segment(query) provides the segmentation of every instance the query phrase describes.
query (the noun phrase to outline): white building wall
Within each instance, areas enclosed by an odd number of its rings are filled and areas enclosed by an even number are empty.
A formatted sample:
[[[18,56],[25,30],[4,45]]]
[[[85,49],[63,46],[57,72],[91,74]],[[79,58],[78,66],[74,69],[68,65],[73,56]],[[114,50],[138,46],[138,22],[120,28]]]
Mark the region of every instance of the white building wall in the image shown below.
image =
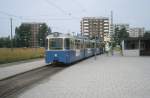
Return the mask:
[[[137,50],[123,50],[123,56],[140,56],[139,51],[139,49],[135,49]]]

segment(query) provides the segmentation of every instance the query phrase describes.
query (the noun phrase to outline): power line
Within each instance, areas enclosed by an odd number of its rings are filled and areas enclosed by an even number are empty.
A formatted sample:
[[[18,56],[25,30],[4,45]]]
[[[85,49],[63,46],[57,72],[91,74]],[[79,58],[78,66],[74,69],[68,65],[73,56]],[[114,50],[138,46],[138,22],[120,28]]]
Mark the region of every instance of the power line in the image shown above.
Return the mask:
[[[43,15],[29,16],[19,16],[12,14],[2,11],[0,11],[0,15],[1,14],[8,16],[9,17],[1,17],[4,19],[5,18],[6,19],[10,19],[10,16],[12,18],[13,16],[13,19],[16,18],[20,20],[46,20],[44,19],[48,20],[76,20],[80,18],[78,17],[73,17],[72,15],[72,18],[53,18],[55,17],[51,18],[45,18],[41,19],[43,18],[36,18],[39,17],[43,16],[41,17],[46,16],[47,17],[52,15]]]
[[[81,18],[76,18],[78,17],[74,18],[73,17],[71,18],[42,18],[30,17],[24,17],[23,15],[22,20],[52,20],[56,21],[59,20],[57,21],[64,20],[77,20]]]
[[[11,17],[13,17],[21,19],[22,17],[21,16],[17,16],[13,14],[8,13],[3,11],[0,11],[1,14]]]
[[[69,19],[61,19],[63,18],[59,19],[47,19],[50,20],[68,20],[79,19],[79,17],[75,17],[71,15],[73,14],[70,12],[68,12],[63,9],[56,4],[49,0],[45,0],[43,1],[48,2],[46,3],[56,8],[64,14],[69,16],[73,18],[71,19],[67,18]],[[33,16],[19,16],[12,14],[2,11],[0,11],[1,14],[11,17],[19,19],[24,19],[28,20],[33,19],[38,19],[38,18],[34,18],[36,17],[39,16],[51,16],[49,15],[39,15],[35,16],[35,17]],[[77,0],[76,3],[77,3],[81,6],[79,7],[82,7],[84,11],[86,11],[80,4]],[[41,19],[40,17],[39,20],[40,19]]]
[[[83,12],[87,12],[87,11],[81,3],[77,0],[71,0],[74,2],[79,6],[81,6],[79,7],[83,9],[82,10]]]
[[[54,3],[49,0],[43,0],[47,2],[47,4],[48,4],[56,8],[64,14],[67,15],[71,16],[69,15],[72,14],[65,11],[65,10],[58,6]]]
[[[77,18],[78,17],[72,16],[72,13],[70,12],[68,12],[63,9],[53,2],[49,0],[44,0],[45,2],[51,6],[55,7],[56,8],[64,14],[73,18]]]
[[[45,0],[43,1],[48,2],[46,3],[56,8],[64,14],[71,17],[72,18],[50,18],[47,20],[72,20],[79,19],[79,17],[76,17],[72,16],[72,13],[66,11],[60,7],[56,4],[49,0]],[[41,18],[36,18],[39,16],[43,16],[41,17],[46,16],[51,16],[49,15],[43,15],[29,16],[19,16],[12,14],[2,11],[0,11],[0,13],[4,15],[9,16],[9,20],[11,16],[12,19],[12,17],[15,18],[23,20],[37,20],[35,19],[41,20]],[[45,18],[44,19],[45,21]],[[46,19],[47,19],[47,18],[46,17]]]

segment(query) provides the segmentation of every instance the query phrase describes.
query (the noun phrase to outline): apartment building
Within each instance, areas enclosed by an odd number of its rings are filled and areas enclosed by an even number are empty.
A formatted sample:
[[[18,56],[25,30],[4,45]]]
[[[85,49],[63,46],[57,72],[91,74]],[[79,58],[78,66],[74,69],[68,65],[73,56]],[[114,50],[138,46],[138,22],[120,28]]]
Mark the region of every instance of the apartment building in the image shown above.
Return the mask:
[[[82,18],[82,19],[80,23],[81,29],[80,27],[82,36],[86,36],[92,39],[93,38],[97,37],[98,38],[102,41],[106,40],[104,39],[108,37],[109,33],[109,18],[105,17],[86,17]]]
[[[26,25],[30,26],[31,37],[30,42],[30,47],[38,47],[39,45],[38,39],[39,29],[44,23],[28,22],[26,23],[22,23],[22,25]],[[44,35],[43,34],[43,36],[44,36]]]

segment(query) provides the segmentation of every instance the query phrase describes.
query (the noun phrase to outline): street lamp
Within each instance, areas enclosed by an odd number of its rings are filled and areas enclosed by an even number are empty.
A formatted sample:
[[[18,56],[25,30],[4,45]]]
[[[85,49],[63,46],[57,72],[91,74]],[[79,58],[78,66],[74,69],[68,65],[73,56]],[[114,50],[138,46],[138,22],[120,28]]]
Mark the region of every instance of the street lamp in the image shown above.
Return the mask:
[[[97,44],[96,33],[95,36],[95,50],[94,57],[96,61],[96,55],[97,49],[96,48]]]
[[[95,61],[96,59],[96,55],[97,49],[96,48],[97,44],[96,46],[97,42],[96,37],[96,22],[95,24],[94,22],[93,27],[94,32],[93,32],[95,39],[95,47],[94,51],[95,50],[94,55]]]

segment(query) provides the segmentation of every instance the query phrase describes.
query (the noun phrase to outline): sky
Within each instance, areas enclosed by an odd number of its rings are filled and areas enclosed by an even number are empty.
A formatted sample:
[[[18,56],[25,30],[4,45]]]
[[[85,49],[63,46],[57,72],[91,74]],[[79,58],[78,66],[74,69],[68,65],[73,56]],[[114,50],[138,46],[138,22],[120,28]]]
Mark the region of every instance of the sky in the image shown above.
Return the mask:
[[[15,27],[18,26],[23,22],[43,22],[47,23],[48,26],[50,26],[53,32],[60,32],[65,33],[74,32],[79,33],[80,31],[80,21],[82,17],[110,17],[110,15],[111,9],[114,13],[114,23],[125,23],[130,24],[131,27],[145,27],[146,30],[150,30],[150,17],[149,8],[150,0],[0,0],[0,37],[9,36],[10,34],[10,18],[14,19],[13,20],[13,36],[15,32]]]

